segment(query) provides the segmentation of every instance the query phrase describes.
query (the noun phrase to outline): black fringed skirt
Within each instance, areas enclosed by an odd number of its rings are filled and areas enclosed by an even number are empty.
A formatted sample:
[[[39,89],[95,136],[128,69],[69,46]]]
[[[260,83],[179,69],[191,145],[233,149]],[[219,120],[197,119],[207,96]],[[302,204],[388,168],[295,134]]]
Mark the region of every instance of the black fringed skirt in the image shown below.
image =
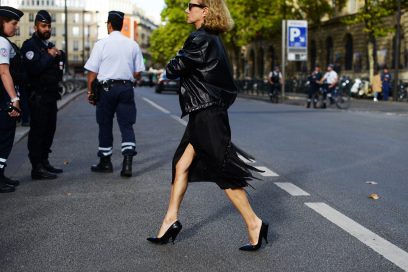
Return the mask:
[[[262,171],[247,164],[238,157],[238,154],[248,159],[254,159],[246,153],[235,146],[231,141],[231,133],[227,110],[221,107],[213,106],[196,112],[190,113],[187,127],[179,145],[174,155],[172,165],[172,182],[174,182],[175,172],[175,166],[180,159],[189,143],[193,146],[196,155],[189,169],[188,181],[191,182],[203,181],[214,182],[222,189],[230,189],[241,188],[249,185],[248,181],[254,178],[251,171],[263,172]]]

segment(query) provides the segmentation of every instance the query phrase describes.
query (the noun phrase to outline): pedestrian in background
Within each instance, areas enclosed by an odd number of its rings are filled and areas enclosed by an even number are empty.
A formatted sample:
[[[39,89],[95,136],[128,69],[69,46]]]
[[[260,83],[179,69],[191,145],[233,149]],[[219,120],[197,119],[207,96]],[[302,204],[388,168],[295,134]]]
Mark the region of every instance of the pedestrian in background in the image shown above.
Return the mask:
[[[18,22],[24,13],[14,8],[6,6],[0,6],[0,76],[1,80],[0,91],[0,193],[6,193],[15,191],[15,187],[19,185],[19,181],[13,180],[5,176],[5,169],[7,165],[7,159],[11,152],[15,135],[16,127],[16,122],[21,113],[18,94],[16,91],[12,76],[13,72],[18,71],[22,68],[19,66],[21,58],[20,50],[16,45],[11,43],[7,38],[14,36],[18,28]]]
[[[30,122],[30,129],[28,137],[28,144],[29,158],[32,165],[31,177],[35,180],[48,179],[53,179],[58,178],[56,174],[63,173],[62,169],[56,168],[49,163],[49,155],[56,130],[57,116],[57,101],[61,98],[59,92],[60,90],[59,83],[62,79],[65,62],[65,53],[57,48],[49,40],[51,36],[51,15],[45,10],[40,10],[36,15],[34,25],[35,31],[30,39],[26,40],[23,44],[22,51],[27,69],[29,90]]]
[[[380,74],[377,69],[374,73],[374,75],[371,83],[372,87],[373,94],[374,96],[373,100],[374,102],[378,102],[378,96],[382,91],[382,83]]]
[[[388,100],[391,86],[391,82],[392,78],[391,75],[386,67],[385,67],[381,76],[382,86],[382,98],[385,102],[386,101]]]
[[[320,79],[321,81],[323,75],[322,73],[319,65],[315,65],[315,69],[314,70],[308,78],[309,83],[308,94],[307,103],[306,108],[310,108],[311,103],[313,102],[313,108],[316,108],[317,99],[316,96],[318,92],[321,85],[320,84]]]
[[[111,162],[111,158],[113,147],[113,136],[112,132],[113,118],[116,112],[117,119],[122,137],[121,150],[124,157],[122,167],[121,176],[126,177],[132,177],[132,164],[133,156],[137,155],[136,148],[136,141],[133,126],[136,121],[136,109],[134,97],[133,81],[140,78],[141,72],[145,70],[142,53],[138,44],[125,36],[120,32],[123,26],[124,13],[117,11],[110,11],[108,15],[107,25],[108,37],[97,42],[94,47],[85,67],[88,71],[88,98],[91,104],[96,103],[92,99],[92,83],[97,80],[99,88],[99,100],[96,104],[96,117],[99,128],[99,146],[98,155],[100,159],[99,164],[91,166],[91,171],[95,172],[106,173],[113,172],[113,167]]]
[[[244,188],[252,177],[250,170],[259,170],[246,164],[237,155],[248,156],[231,143],[231,134],[227,110],[236,99],[237,91],[227,54],[220,37],[221,33],[226,32],[232,28],[233,22],[224,0],[191,0],[186,9],[188,23],[194,24],[196,31],[190,34],[183,47],[178,53],[168,64],[166,68],[166,75],[170,78],[181,78],[180,104],[182,112],[182,116],[189,115],[188,125],[174,156],[172,166],[173,176],[169,203],[167,212],[157,236],[148,238],[150,242],[157,244],[166,244],[170,239],[175,240],[182,227],[178,217],[179,209],[189,182],[202,181],[208,181],[215,182],[224,192],[243,217],[247,227],[250,243],[239,249],[246,251],[258,250],[261,246],[264,238],[267,242],[268,224],[260,219],[253,210],[249,202]]]

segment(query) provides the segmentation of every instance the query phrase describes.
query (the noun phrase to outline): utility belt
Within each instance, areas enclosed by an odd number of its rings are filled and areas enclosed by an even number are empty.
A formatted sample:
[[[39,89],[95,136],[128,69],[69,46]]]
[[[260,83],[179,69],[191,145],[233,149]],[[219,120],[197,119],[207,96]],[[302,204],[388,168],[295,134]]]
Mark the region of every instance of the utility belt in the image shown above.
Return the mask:
[[[118,85],[122,85],[126,86],[127,85],[132,86],[133,84],[133,82],[129,80],[104,80],[99,82],[102,86],[105,91],[109,91],[113,86]]]
[[[126,86],[133,86],[133,82],[129,80],[108,80],[98,81],[96,78],[91,84],[91,93],[89,98],[92,103],[95,104],[99,101],[100,97],[101,91],[106,91],[106,92],[110,91],[111,88],[115,86],[121,86],[119,85]]]

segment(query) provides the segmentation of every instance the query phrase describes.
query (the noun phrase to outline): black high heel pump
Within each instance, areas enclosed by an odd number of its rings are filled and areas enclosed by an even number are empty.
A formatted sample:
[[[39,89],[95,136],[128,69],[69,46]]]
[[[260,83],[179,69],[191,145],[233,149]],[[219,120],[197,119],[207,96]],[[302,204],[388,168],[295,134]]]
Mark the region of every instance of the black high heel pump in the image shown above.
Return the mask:
[[[262,245],[262,239],[265,239],[266,244],[268,244],[268,240],[267,238],[268,234],[268,230],[269,224],[267,223],[262,222],[262,223],[259,235],[258,242],[256,245],[252,245],[250,244],[240,247],[239,250],[246,251],[255,251],[260,249]]]
[[[177,221],[171,225],[162,237],[158,238],[159,237],[151,237],[147,238],[147,240],[153,243],[158,244],[167,244],[169,241],[171,237],[172,241],[173,245],[176,238],[180,231],[181,231],[182,227],[181,223],[178,221]]]

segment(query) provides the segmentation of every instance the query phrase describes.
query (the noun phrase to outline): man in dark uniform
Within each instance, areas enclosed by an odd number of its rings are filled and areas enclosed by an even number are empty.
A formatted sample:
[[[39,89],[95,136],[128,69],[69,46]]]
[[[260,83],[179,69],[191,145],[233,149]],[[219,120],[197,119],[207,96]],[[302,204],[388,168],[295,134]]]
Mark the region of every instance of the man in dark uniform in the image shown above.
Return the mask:
[[[64,52],[58,49],[48,40],[51,35],[51,16],[46,10],[40,10],[35,17],[35,32],[32,37],[24,42],[22,48],[22,53],[28,70],[30,102],[31,117],[30,124],[31,128],[28,137],[28,142],[29,158],[32,165],[31,179],[54,179],[58,177],[54,174],[63,173],[62,169],[58,169],[49,164],[48,160],[56,128],[57,114],[57,100],[60,99],[58,84],[62,79],[65,56]]]
[[[320,81],[322,79],[323,75],[322,73],[319,65],[315,65],[315,68],[311,75],[308,78],[309,83],[308,94],[307,104],[306,106],[308,109],[313,101],[313,108],[316,108],[316,103],[317,103],[316,99],[316,95],[319,90],[320,86],[321,86]]]
[[[136,155],[136,144],[135,135],[133,129],[136,119],[136,110],[134,98],[133,82],[135,78],[140,78],[140,74],[145,68],[141,51],[139,45],[134,41],[126,37],[120,32],[123,25],[124,13],[117,11],[110,11],[108,17],[107,23],[108,37],[97,42],[94,47],[85,67],[88,71],[88,97],[91,99],[92,83],[98,81],[100,85],[99,89],[100,99],[96,103],[96,117],[99,127],[99,142],[98,155],[100,158],[99,164],[91,166],[91,172],[109,173],[113,171],[111,160],[113,145],[113,139],[112,128],[114,115],[116,114],[122,137],[121,150],[124,157],[122,167],[121,176],[126,177],[132,177],[132,160],[134,155]],[[90,99],[90,104],[95,104],[94,100]]]
[[[14,36],[17,30],[19,19],[23,16],[23,12],[14,8],[6,6],[0,6],[0,80],[0,167],[0,193],[7,193],[15,191],[15,186],[19,186],[19,181],[13,180],[5,176],[4,172],[7,165],[7,160],[12,149],[16,128],[16,121],[20,114],[20,106],[16,82],[17,76],[21,74],[20,72],[22,68],[21,61],[21,56],[19,48],[8,40],[8,38]]]

